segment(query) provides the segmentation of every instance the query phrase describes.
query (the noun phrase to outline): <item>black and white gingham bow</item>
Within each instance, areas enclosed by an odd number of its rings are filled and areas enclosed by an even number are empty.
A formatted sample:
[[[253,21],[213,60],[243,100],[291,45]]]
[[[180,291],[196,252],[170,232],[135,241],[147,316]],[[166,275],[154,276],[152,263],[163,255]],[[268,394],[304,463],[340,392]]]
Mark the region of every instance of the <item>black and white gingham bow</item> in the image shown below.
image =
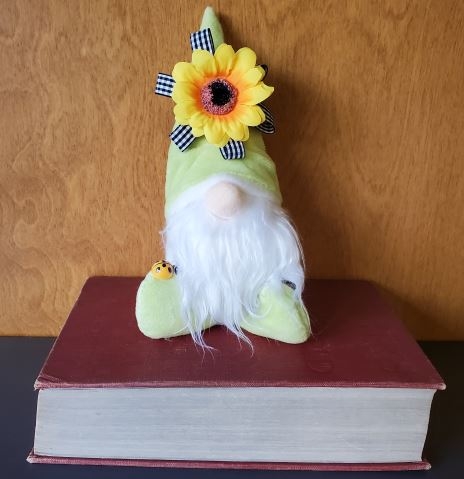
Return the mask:
[[[206,50],[213,54],[215,51],[211,29],[207,28],[190,34],[190,41],[192,50]],[[181,151],[185,151],[194,141],[195,137],[192,133],[192,128],[188,125],[177,125],[170,134],[171,139]],[[245,156],[245,149],[243,141],[230,140],[224,147],[219,149],[224,159],[228,160],[237,159],[243,159]],[[157,77],[154,93],[171,98],[175,82],[174,78],[170,74],[159,73]],[[256,127],[257,129],[264,133],[270,134],[275,132],[274,120],[272,114],[264,104],[260,103],[259,105],[262,109],[265,115],[265,121]],[[264,64],[260,66],[264,69],[266,77],[269,68]]]

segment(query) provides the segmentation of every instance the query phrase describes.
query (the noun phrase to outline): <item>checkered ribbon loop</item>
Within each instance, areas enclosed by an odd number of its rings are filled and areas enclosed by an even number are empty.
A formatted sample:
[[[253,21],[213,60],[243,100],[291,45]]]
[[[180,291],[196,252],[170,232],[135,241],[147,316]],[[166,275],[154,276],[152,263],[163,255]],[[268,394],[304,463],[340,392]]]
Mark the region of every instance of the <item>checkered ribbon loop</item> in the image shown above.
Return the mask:
[[[237,141],[231,139],[224,147],[220,148],[221,153],[224,159],[228,160],[237,159],[243,159],[245,155],[245,150],[243,142]]]
[[[215,51],[211,29],[207,28],[190,34],[190,41],[192,50],[207,50],[213,55]]]
[[[172,76],[164,73],[159,73],[157,79],[156,84],[154,89],[154,93],[165,96],[170,97],[172,96],[172,92],[174,87],[175,81]]]
[[[265,121],[256,127],[256,128],[262,132],[267,134],[271,134],[275,132],[274,120],[272,115],[270,111],[265,105],[261,104],[259,104],[265,115]]]
[[[182,152],[186,150],[192,143],[196,139],[192,133],[192,128],[187,125],[179,125],[171,132],[170,137],[171,139]]]

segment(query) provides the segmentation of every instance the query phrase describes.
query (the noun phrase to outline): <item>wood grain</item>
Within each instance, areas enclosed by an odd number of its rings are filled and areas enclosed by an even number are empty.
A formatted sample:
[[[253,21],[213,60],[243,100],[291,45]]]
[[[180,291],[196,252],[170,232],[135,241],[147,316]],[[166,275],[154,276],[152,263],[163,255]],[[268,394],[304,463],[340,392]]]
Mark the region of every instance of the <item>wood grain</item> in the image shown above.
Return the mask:
[[[368,278],[382,287],[417,338],[464,339],[464,253],[462,248],[464,189],[464,61],[464,3],[458,0],[412,1],[211,1],[223,20],[227,41],[236,47],[249,45],[257,51],[259,60],[271,66],[268,82],[277,88],[270,103],[278,122],[278,133],[268,139],[269,150],[277,164],[284,198],[303,239],[310,277]],[[162,253],[158,232],[163,226],[163,188],[172,103],[151,93],[156,72],[170,70],[174,62],[189,58],[188,33],[198,28],[204,4],[187,0],[155,1],[0,1],[0,34],[0,305],[0,335],[57,335],[86,277],[93,274],[142,275]]]

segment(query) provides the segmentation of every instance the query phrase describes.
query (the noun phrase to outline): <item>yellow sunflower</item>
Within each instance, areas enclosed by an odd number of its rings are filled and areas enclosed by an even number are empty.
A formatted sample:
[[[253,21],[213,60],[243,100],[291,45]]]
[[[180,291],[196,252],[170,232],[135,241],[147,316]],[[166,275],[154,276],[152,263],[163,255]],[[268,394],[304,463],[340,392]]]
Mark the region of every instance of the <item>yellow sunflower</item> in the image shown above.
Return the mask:
[[[172,96],[175,103],[174,111],[176,122],[182,125],[191,125],[194,137],[205,136],[208,142],[222,148],[230,139],[238,141],[247,141],[249,136],[249,126],[256,126],[265,121],[264,111],[257,105],[272,94],[274,88],[263,83],[264,69],[256,64],[256,53],[249,48],[241,48],[236,53],[230,45],[221,44],[213,55],[207,50],[193,50],[192,55],[192,62],[178,62],[171,73],[175,81]]]

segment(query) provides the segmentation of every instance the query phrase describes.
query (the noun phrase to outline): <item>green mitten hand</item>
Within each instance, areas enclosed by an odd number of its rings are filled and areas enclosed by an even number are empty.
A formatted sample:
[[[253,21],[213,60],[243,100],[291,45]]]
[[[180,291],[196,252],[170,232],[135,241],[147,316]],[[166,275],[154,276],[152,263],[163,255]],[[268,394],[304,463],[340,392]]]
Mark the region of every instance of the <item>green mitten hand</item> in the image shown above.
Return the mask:
[[[175,276],[169,279],[155,278],[151,271],[149,272],[139,287],[136,300],[136,316],[139,329],[147,336],[154,339],[166,338],[180,335],[187,334],[188,330],[182,320],[180,312],[180,293]]]

